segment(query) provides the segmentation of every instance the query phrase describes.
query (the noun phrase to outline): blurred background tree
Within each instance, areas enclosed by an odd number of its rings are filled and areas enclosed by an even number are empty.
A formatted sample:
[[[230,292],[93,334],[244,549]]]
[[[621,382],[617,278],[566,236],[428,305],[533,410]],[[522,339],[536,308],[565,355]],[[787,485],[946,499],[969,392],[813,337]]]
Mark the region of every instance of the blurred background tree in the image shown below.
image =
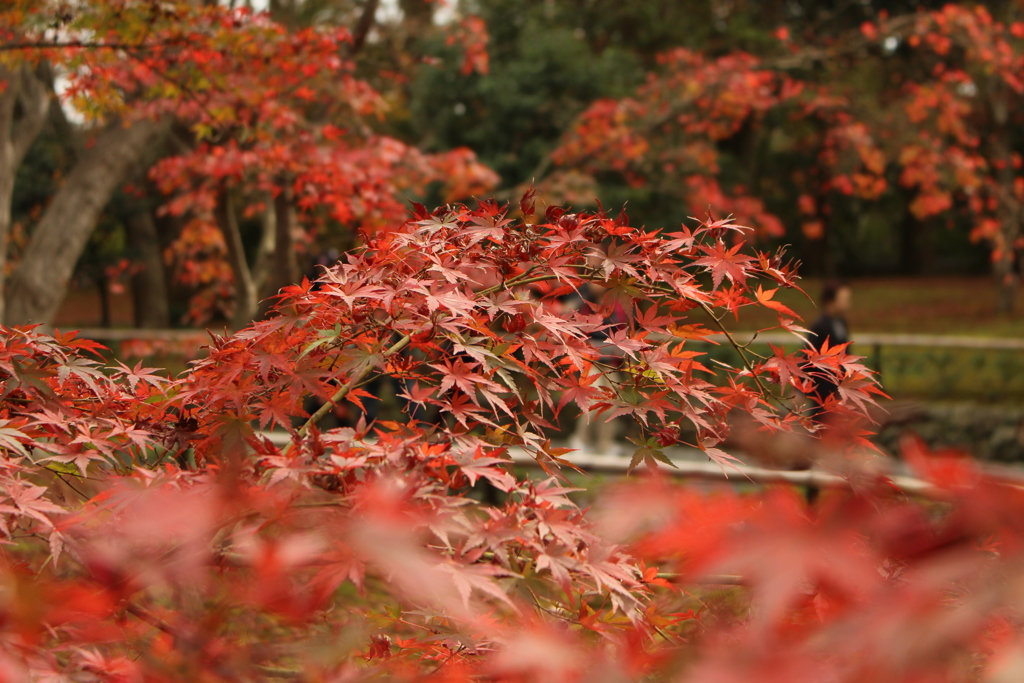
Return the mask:
[[[428,185],[449,201],[490,190],[495,176],[466,147],[427,154],[383,132],[392,82],[405,77],[382,60],[361,61],[361,50],[369,41],[382,42],[375,28],[375,3],[274,2],[268,16],[235,4],[96,0],[78,4],[17,0],[0,9],[0,36],[4,47],[0,70],[0,149],[3,153],[0,190],[0,252],[6,257],[9,237],[19,242],[2,280],[7,286],[1,319],[8,324],[53,323],[75,271],[108,274],[109,267],[134,273],[138,323],[166,326],[171,309],[167,279],[156,272],[164,265],[189,297],[184,320],[201,324],[221,319],[237,329],[265,312],[258,302],[300,279],[305,265],[316,258],[319,237],[344,233],[350,244],[357,231],[379,229],[402,215],[406,198],[426,196]],[[483,24],[464,23],[443,30],[462,43],[475,68],[486,68]],[[40,150],[62,147],[62,157],[34,154],[19,184],[16,177],[38,137]],[[36,194],[48,184],[24,182],[42,171],[53,191],[40,202]],[[34,215],[16,225],[15,212],[27,204]],[[103,225],[103,249],[91,235]],[[407,22],[393,22],[400,33]]]
[[[997,274],[1002,290],[993,305],[1007,311],[1012,306],[1020,243],[1018,170],[1022,103],[1015,78],[1023,53],[1017,2],[957,3],[869,0],[824,3],[807,0],[659,1],[624,3],[603,0],[273,0],[265,9],[284,31],[347,29],[352,39],[338,52],[353,62],[353,75],[379,96],[376,110],[356,125],[363,140],[381,136],[423,153],[440,155],[465,147],[499,176],[498,196],[511,200],[536,181],[545,200],[587,206],[627,207],[633,222],[655,228],[677,225],[684,215],[732,216],[755,227],[760,241],[792,244],[807,273],[823,276]],[[193,217],[163,210],[167,198],[152,179],[159,159],[192,155],[204,139],[191,122],[180,119],[168,141],[154,147],[123,177],[135,201],[127,212],[110,204],[100,219],[124,249],[105,252],[110,263],[130,260],[137,324],[203,323],[236,315],[235,325],[259,313],[254,303],[307,270],[319,252],[345,250],[358,240],[357,224],[318,211],[299,210],[299,234],[272,226],[254,187],[233,188],[220,224],[238,232],[241,256],[232,259],[217,229],[197,240]],[[67,107],[50,107],[38,142],[19,171],[14,191],[10,257],[18,263],[42,213],[77,160],[89,131],[63,115]],[[372,189],[358,183],[341,189],[356,201],[391,192],[396,206],[410,198],[435,203],[488,185],[482,171],[460,159],[423,182]],[[351,91],[326,81],[317,86],[317,101],[290,104],[310,131],[330,122]],[[273,233],[286,240],[289,259],[273,259]],[[264,186],[283,191],[293,170]],[[291,224],[291,214],[279,205],[281,222]],[[255,3],[224,0],[222,9]],[[86,263],[79,272],[105,272]],[[229,182],[248,183],[246,172]],[[299,197],[284,201],[300,210]],[[91,247],[80,258],[97,258]]]
[[[970,237],[971,218],[957,213],[916,215],[910,209],[916,193],[900,184],[898,164],[891,158],[879,174],[886,179],[886,190],[869,196],[839,196],[820,179],[810,195],[808,172],[823,172],[810,161],[827,150],[829,132],[850,117],[867,125],[869,134],[888,125],[886,110],[894,107],[906,82],[931,77],[927,65],[904,44],[881,36],[870,46],[860,27],[887,18],[902,27],[919,13],[940,10],[942,2],[657,2],[627,3],[545,0],[512,2],[460,2],[459,11],[483,17],[490,33],[490,73],[463,75],[458,54],[436,39],[423,51],[435,53],[442,62],[421,65],[413,72],[408,89],[408,107],[392,119],[395,130],[433,150],[466,144],[500,175],[508,198],[534,180],[547,180],[552,199],[590,206],[598,196],[609,207],[626,203],[635,222],[657,227],[678,223],[681,201],[698,213],[725,209],[741,218],[777,217],[762,236],[796,245],[810,273],[829,275],[927,274],[943,272],[978,273],[986,271],[988,249]],[[829,95],[847,99],[821,120],[793,122],[794,112],[774,110],[762,94],[752,93],[755,112],[743,115],[704,152],[715,156],[714,183],[688,183],[676,173],[623,173],[614,167],[587,168],[583,159],[565,158],[553,166],[550,155],[572,130],[576,118],[595,102],[628,97],[652,78],[665,78],[664,54],[681,47],[710,60],[748,54],[775,72],[804,85],[829,88]],[[666,152],[654,130],[638,130],[635,134],[660,154]],[[675,87],[684,89],[693,83],[689,67],[681,69]],[[760,204],[739,212],[735,197],[749,197]],[[823,206],[829,217],[806,214],[810,201]],[[995,17],[1007,16],[1005,3],[990,3]],[[873,141],[882,150],[899,157],[895,144]],[[720,92],[704,108],[705,112],[730,96]]]

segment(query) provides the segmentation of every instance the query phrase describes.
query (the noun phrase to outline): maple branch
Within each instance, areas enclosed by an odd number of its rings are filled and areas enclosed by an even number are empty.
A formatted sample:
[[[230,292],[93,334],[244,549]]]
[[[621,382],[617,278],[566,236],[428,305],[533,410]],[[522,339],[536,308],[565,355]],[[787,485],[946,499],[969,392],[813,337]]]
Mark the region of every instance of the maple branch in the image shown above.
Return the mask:
[[[478,294],[482,296],[486,296],[508,288],[514,286],[548,280],[556,277],[552,275],[538,276],[531,278],[527,277],[535,270],[536,266],[531,266],[527,271],[511,279],[481,290]]]
[[[755,371],[753,366],[744,351],[745,345],[739,344],[722,322],[714,313],[710,306],[703,302],[697,301],[698,306],[713,320],[715,325],[724,335],[740,357],[745,368],[752,376],[760,393],[764,396],[772,399],[782,407],[788,409],[776,395],[768,391]],[[666,294],[675,294],[674,290],[666,286],[650,285],[651,289]]]
[[[731,345],[739,355],[744,366],[750,373],[754,380],[761,394],[772,399],[782,407],[787,408],[782,402],[782,400],[764,386],[759,376],[754,370],[753,366],[747,357],[744,351],[746,345],[740,345],[728,330],[714,314],[710,307],[706,304],[702,302],[698,302],[699,306],[714,321],[716,326],[725,336]]]
[[[537,276],[520,280],[510,280],[501,284],[482,291],[481,294],[487,295],[502,289],[507,289],[510,287],[525,285],[556,279],[558,279],[554,276]]]
[[[106,49],[132,51],[143,51],[157,46],[170,45],[174,43],[152,44],[109,43],[75,40],[69,41],[41,42],[28,41],[0,43],[0,52],[23,50],[38,50],[71,48],[82,49]]]
[[[368,375],[372,367],[368,364],[354,376],[333,395],[315,412],[308,419],[300,428],[297,433],[300,438],[304,438],[315,425],[321,420],[356,386]],[[410,335],[405,335],[382,354],[382,359],[387,359],[403,350],[411,341]]]
[[[369,33],[375,22],[375,16],[379,4],[379,0],[367,0],[352,36],[352,41],[350,45],[350,57],[355,55],[360,52],[364,45]]]
[[[878,39],[867,37],[861,30],[851,30],[845,39],[825,48],[806,47],[796,53],[761,61],[760,67],[782,71],[789,71],[806,69],[821,63],[837,63],[841,58],[853,55],[878,44]],[[880,35],[894,35],[908,30],[920,21],[921,17],[915,12],[891,18],[879,22],[878,31]]]
[[[715,314],[709,305],[700,301],[696,301],[701,310],[705,311],[738,354],[744,368],[750,373],[758,387],[758,391],[764,396],[773,400],[783,408],[787,408],[780,397],[769,391],[755,371],[751,361],[744,352],[746,345],[738,342]],[[554,274],[536,275],[532,278],[524,278],[533,268],[504,283],[480,291],[480,295],[485,296],[510,287],[539,283],[551,280],[557,280],[558,276]],[[655,285],[647,285],[653,291],[664,294],[676,294],[676,291],[668,287],[659,287]],[[594,270],[588,272],[580,272],[580,279],[589,282],[596,282],[596,278],[588,278],[588,275],[594,275]]]
[[[511,279],[485,289],[477,293],[480,295],[485,296],[510,287],[536,283],[552,280],[562,280],[557,275],[553,274],[540,276],[528,277],[538,266],[531,266],[527,271]],[[596,281],[596,278],[593,280],[586,275],[593,275],[597,272],[587,266],[575,264],[566,264],[564,268],[576,268],[585,269],[580,276],[582,280],[591,281]]]
[[[842,58],[864,51],[879,41],[866,38],[860,30],[853,30],[849,39],[826,48],[806,47],[796,53],[759,61],[755,68],[767,72],[781,72],[798,71],[812,68],[817,64],[837,62]],[[554,162],[554,150],[544,155],[529,175],[532,183],[538,178],[544,179],[553,166],[564,167],[571,165],[582,167],[585,163],[611,147],[610,143],[598,146],[576,157],[570,162]],[[667,110],[645,121],[640,121],[636,132],[642,137],[647,137],[662,126],[674,120],[697,101],[696,97],[690,96],[672,104]],[[909,29],[920,19],[915,12],[881,22],[880,32],[890,36]],[[521,192],[522,185],[494,193],[497,198],[510,199]]]
[[[161,619],[144,608],[129,602],[125,607],[125,611],[146,623],[169,635],[176,640],[181,640],[181,634],[175,629]]]
[[[682,583],[689,584],[728,585],[745,586],[750,582],[746,580],[741,576],[737,575],[720,574],[722,575],[710,575],[689,579]],[[681,574],[673,572],[658,572],[657,578],[672,580],[680,580]]]
[[[262,665],[255,665],[258,670],[267,676],[277,678],[302,678],[304,674],[302,670],[287,669],[279,667],[274,667]]]
[[[129,602],[125,606],[125,611],[153,627],[168,635],[177,642],[186,642],[191,643],[191,639],[187,638],[176,629],[160,618],[142,607]],[[255,664],[256,668],[268,676],[278,678],[299,678],[303,676],[303,671]]]

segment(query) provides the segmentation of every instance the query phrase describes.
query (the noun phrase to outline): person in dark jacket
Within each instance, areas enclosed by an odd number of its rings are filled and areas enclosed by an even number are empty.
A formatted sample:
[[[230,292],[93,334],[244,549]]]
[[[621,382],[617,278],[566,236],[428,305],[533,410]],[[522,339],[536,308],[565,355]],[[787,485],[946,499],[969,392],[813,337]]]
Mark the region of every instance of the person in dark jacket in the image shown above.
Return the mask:
[[[807,338],[808,346],[820,351],[827,341],[829,347],[846,343],[850,341],[849,329],[846,318],[851,306],[851,289],[845,282],[831,281],[824,284],[819,301],[823,313],[810,329],[811,334]],[[837,385],[827,378],[816,376],[813,379],[816,388],[809,396],[815,404],[811,414],[816,417],[821,413],[824,402],[837,391]]]

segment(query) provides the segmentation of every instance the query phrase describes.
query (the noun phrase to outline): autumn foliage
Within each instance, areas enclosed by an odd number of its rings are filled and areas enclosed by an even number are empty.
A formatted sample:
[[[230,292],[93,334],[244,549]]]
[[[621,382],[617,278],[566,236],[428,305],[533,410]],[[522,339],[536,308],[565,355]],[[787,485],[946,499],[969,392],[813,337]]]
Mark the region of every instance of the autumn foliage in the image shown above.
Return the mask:
[[[803,241],[822,244],[844,210],[859,214],[874,201],[896,197],[912,222],[941,218],[946,225],[967,225],[972,240],[990,244],[994,272],[1002,285],[1013,292],[1015,254],[1024,244],[1019,216],[1024,189],[1020,175],[1021,157],[1014,137],[1024,90],[1020,75],[1024,59],[1024,23],[1012,20],[1013,10],[994,16],[987,7],[952,3],[940,8],[893,15],[879,9],[876,19],[835,35],[820,36],[806,25],[799,33],[783,26],[776,31],[779,49],[753,54],[735,48],[718,57],[680,47],[661,54],[647,81],[628,97],[591,103],[553,155],[556,168],[543,187],[551,197],[567,197],[565,176],[616,174],[629,184],[681,199],[698,215],[709,208],[750,225],[762,236],[782,236],[783,224],[767,203],[773,194],[787,197],[778,208],[798,208]],[[787,157],[800,159],[787,170]]]
[[[899,184],[919,220],[961,208],[1002,260],[1018,240],[1020,190],[1000,108],[1020,96],[1020,27],[959,6],[866,24],[828,49],[881,57],[885,39],[898,33],[924,77],[883,87],[884,111],[807,71],[817,54],[804,37],[780,30],[777,57],[671,49],[632,97],[594,102],[552,156],[556,171],[541,188],[550,196],[558,176],[622,175],[629,184],[680,193],[699,220],[663,230],[633,227],[626,215],[536,207],[532,190],[514,207],[491,201],[407,210],[399,198],[431,188],[447,202],[489,191],[498,180],[467,148],[428,153],[374,128],[387,112],[383,73],[366,78],[354,58],[361,38],[336,25],[290,26],[247,10],[194,2],[39,3],[15,0],[0,13],[4,68],[22,75],[48,62],[65,70],[68,101],[102,127],[153,124],[171,140],[145,176],[161,194],[161,211],[183,227],[166,253],[180,282],[194,288],[193,319],[236,308],[248,274],[238,222],[278,220],[277,256],[291,256],[327,225],[360,233],[362,245],[318,277],[282,288],[267,318],[210,341],[205,355],[180,376],[110,361],[94,342],[30,327],[0,327],[0,680],[146,681],[353,680],[608,681],[954,681],[1019,679],[1024,496],[953,452],[933,454],[909,439],[902,454],[919,478],[910,492],[888,477],[867,437],[880,387],[845,345],[806,350],[799,341],[761,356],[726,330],[742,308],[768,308],[784,332],[803,329],[775,293],[799,282],[783,251],[756,251],[746,236],[779,237],[784,226],[752,184],[725,182],[723,149],[766,121],[780,122],[785,144],[811,160],[794,179],[804,236],[819,240],[843,197],[872,202]],[[631,479],[586,491],[557,430],[578,415],[631,421]],[[736,467],[739,456],[772,468],[820,466],[835,475],[817,497],[791,487],[753,488]],[[463,48],[462,74],[488,72],[488,26],[471,15],[452,25],[445,42]],[[731,478],[721,486],[671,483],[673,447],[695,448]],[[364,408],[379,377],[396,387],[403,418],[369,423]],[[740,361],[734,368],[710,362],[695,341],[732,345]],[[802,397],[823,376],[837,385],[819,415]],[[340,406],[360,420],[329,430],[322,419]],[[512,455],[532,459],[540,478],[512,468]],[[480,503],[484,487],[498,492],[497,503]],[[566,305],[581,290],[593,303]]]
[[[740,368],[706,366],[691,340],[713,338],[729,343],[718,321],[741,306],[769,306],[786,329],[796,324],[771,297],[777,287],[795,287],[796,276],[777,254],[747,254],[729,245],[739,226],[715,221],[660,234],[633,228],[624,215],[569,213],[555,207],[537,217],[527,196],[516,213],[493,202],[416,211],[410,219],[369,235],[364,246],[311,282],[281,292],[274,316],[229,337],[213,337],[206,357],[174,380],[152,369],[91,360],[96,344],[67,335],[4,327],[0,352],[3,465],[0,674],[4,680],[490,680],[513,681],[654,680],[972,680],[1016,665],[1023,499],[1018,488],[985,476],[964,459],[908,445],[906,456],[930,486],[924,498],[909,497],[875,470],[851,423],[879,394],[869,372],[841,348],[758,357],[744,350]],[[730,471],[727,437],[763,458],[772,444],[812,451],[849,483],[825,490],[813,508],[788,487],[752,492],[676,486],[663,477],[666,445],[688,442]],[[601,494],[590,510],[580,509],[566,480],[568,451],[551,446],[549,431],[571,405],[600,419],[625,415],[636,422],[635,477]],[[336,404],[360,407],[369,378],[387,374],[401,389],[405,419],[320,431],[318,420]],[[826,419],[810,420],[792,400],[813,374],[826,374],[840,384]],[[606,292],[596,305],[568,311],[559,299],[591,282]],[[511,448],[527,452],[548,474],[532,480],[509,467]],[[503,504],[484,506],[470,493],[483,480],[506,495]],[[610,330],[605,319],[614,306],[624,309],[627,321]],[[308,395],[326,406],[311,416],[302,408]],[[283,446],[267,437],[267,429],[288,432]],[[596,347],[590,337],[602,329],[608,341]]]
[[[348,27],[333,25],[287,26],[265,13],[209,2],[89,2],[66,8],[62,2],[17,1],[0,8],[0,38],[6,47],[0,56],[0,81],[48,64],[66,79],[62,102],[98,130],[157,124],[161,132],[152,148],[139,151],[142,172],[128,184],[129,193],[144,196],[148,182],[158,215],[170,217],[178,226],[165,251],[175,282],[192,293],[187,319],[195,324],[234,314],[242,324],[256,315],[255,304],[263,293],[300,279],[296,254],[316,250],[311,246],[328,225],[348,231],[402,221],[404,194],[422,194],[431,186],[445,202],[488,192],[499,179],[465,147],[429,153],[377,130],[389,107],[379,87],[401,76],[380,74],[375,83],[357,71],[355,40]],[[279,228],[265,227],[279,272],[263,281],[245,261],[241,223],[275,220]],[[450,36],[465,47],[468,71],[486,69],[486,26],[470,17]],[[25,318],[37,322],[48,318],[38,312]]]

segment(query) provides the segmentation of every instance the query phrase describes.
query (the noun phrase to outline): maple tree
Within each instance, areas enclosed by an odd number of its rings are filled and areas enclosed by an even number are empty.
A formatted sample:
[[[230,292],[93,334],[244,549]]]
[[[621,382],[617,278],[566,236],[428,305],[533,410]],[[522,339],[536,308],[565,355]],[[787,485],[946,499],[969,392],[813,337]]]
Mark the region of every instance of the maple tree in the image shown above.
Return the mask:
[[[841,347],[759,357],[739,345],[743,366],[709,368],[689,346],[716,333],[728,344],[722,319],[737,307],[766,305],[779,314],[780,327],[796,329],[788,310],[772,301],[775,288],[796,286],[796,274],[776,255],[743,253],[725,244],[736,225],[718,221],[658,234],[601,213],[570,213],[553,206],[537,217],[529,195],[519,205],[520,218],[494,202],[416,210],[408,220],[376,233],[317,280],[283,290],[271,317],[226,337],[213,336],[207,356],[174,380],[155,369],[89,360],[97,345],[70,335],[9,326],[0,333],[2,492],[0,670],[5,679],[210,680],[293,678],[324,680],[583,680],[599,676],[739,680],[825,676],[845,680],[948,680],[980,670],[995,671],[1017,648],[1015,612],[1008,598],[1019,575],[1021,492],[974,469],[967,461],[908,444],[907,457],[932,484],[935,504],[910,500],[870,467],[856,432],[844,427],[880,394],[869,373]],[[546,432],[569,403],[602,419],[625,414],[638,422],[634,464],[657,475],[669,444],[687,441],[729,470],[728,433],[752,457],[779,446],[834,454],[822,462],[847,476],[850,484],[826,492],[813,509],[787,489],[745,495],[681,489],[654,475],[611,489],[589,514],[577,506],[563,476],[567,451],[552,446]],[[383,373],[401,385],[407,419],[320,431],[318,424],[335,404],[361,405],[367,380]],[[825,404],[831,418],[811,420],[791,401],[795,388],[807,388],[809,372],[833,377],[841,390]],[[588,283],[600,284],[606,294],[589,309],[566,310],[560,297]],[[524,449],[548,472],[545,479],[518,478],[510,466],[510,448]],[[507,494],[500,506],[481,505],[469,494],[481,479]],[[613,306],[628,314],[613,330],[604,322]],[[699,585],[736,584],[728,599]],[[312,416],[302,410],[309,394],[325,402]],[[621,350],[621,364],[613,369],[605,343]],[[289,434],[282,446],[266,437],[268,428]],[[438,419],[418,420],[425,405],[439,410]]]
[[[918,193],[910,208],[918,219],[941,214],[958,205],[968,213],[972,239],[991,243],[993,272],[1002,286],[999,309],[1012,310],[1017,281],[1016,256],[1023,244],[1019,204],[1024,193],[1024,181],[1018,176],[1022,158],[1012,132],[1020,110],[1024,88],[1019,76],[1024,57],[1024,24],[1008,13],[1008,21],[999,21],[985,8],[947,5],[940,10],[918,17],[906,34],[907,45],[931,76],[906,85],[901,104],[910,138],[899,151],[900,184]],[[884,16],[882,22],[861,26],[866,37],[883,39],[890,30]]]
[[[1002,21],[984,7],[949,4],[937,9],[890,15],[883,10],[855,30],[822,36],[798,25],[778,27],[775,48],[757,53],[733,49],[715,57],[692,48],[663,51],[646,81],[628,97],[598,100],[584,112],[550,157],[555,164],[540,189],[554,201],[578,197],[578,186],[593,188],[611,174],[625,184],[687,202],[693,215],[734,216],[768,239],[784,236],[780,211],[800,223],[805,256],[835,271],[834,257],[818,248],[839,226],[838,214],[862,214],[871,203],[894,197],[907,215],[905,230],[921,231],[920,222],[936,216],[967,227],[972,240],[990,244],[993,273],[1004,287],[997,306],[1004,311],[1012,307],[1020,242],[1019,197],[1020,146],[1011,129],[1020,116],[1020,70],[1024,29],[1008,9]],[[898,221],[890,221],[890,230],[901,229]]]
[[[434,178],[452,179],[452,198],[494,182],[468,152],[429,156],[365,127],[383,104],[378,92],[354,75],[341,29],[302,29],[207,3],[81,3],[82,40],[146,39],[141,58],[135,42],[50,46],[36,56],[78,66],[70,94],[102,115],[175,122],[195,137],[154,166],[154,177],[189,224],[177,254],[228,254],[187,275],[211,284],[199,310],[217,308],[259,274],[238,249],[238,219],[263,219],[264,234],[289,245],[302,236],[290,226],[336,220],[362,229],[364,243],[315,281],[284,286],[270,316],[229,336],[213,336],[206,356],[175,379],[156,369],[94,360],[99,345],[70,335],[17,326],[0,328],[0,677],[12,680],[637,680],[1008,680],[1020,675],[1021,490],[951,453],[932,454],[910,439],[903,455],[928,486],[920,497],[902,492],[876,468],[861,420],[881,393],[871,373],[843,346],[757,353],[731,336],[725,324],[747,306],[768,308],[782,330],[801,331],[795,315],[774,297],[798,279],[783,253],[751,250],[748,229],[724,219],[660,230],[632,227],[627,216],[550,207],[538,213],[531,192],[517,206],[449,204],[402,219],[396,194]],[[632,103],[598,103],[582,122],[629,154],[608,153],[585,135],[566,141],[563,159],[615,165],[637,183],[653,171],[684,174],[695,215],[734,213],[766,235],[783,229],[760,196],[714,177],[720,146],[751,118],[785,110],[817,123],[801,140],[823,164],[799,206],[810,224],[826,215],[815,196],[884,192],[873,130],[826,90],[799,86],[755,58],[672,51],[663,58],[668,83],[652,80]],[[600,493],[590,510],[581,509],[564,475],[573,464],[550,439],[559,420],[578,411],[634,420],[632,467],[644,475]],[[790,488],[741,493],[669,484],[661,475],[676,444],[699,449],[737,480],[736,454],[783,466],[816,463],[840,475],[812,506]],[[371,381],[381,375],[399,387],[404,419],[321,430],[322,419],[339,405],[360,413]],[[816,374],[833,379],[838,389],[813,419],[798,399]],[[452,37],[467,44],[465,68],[485,69],[482,26],[467,20]],[[736,368],[709,363],[694,341],[731,344],[742,361]],[[525,451],[546,473],[539,481],[521,477],[511,468],[511,449]],[[562,299],[591,284],[604,291],[597,302],[569,311]],[[699,74],[706,95],[672,109],[689,73]],[[482,481],[506,494],[499,505],[481,505],[472,490]],[[24,79],[11,110],[23,117],[34,87]],[[650,141],[633,129],[640,119],[670,126]],[[33,4],[9,4],[20,32]],[[261,71],[244,70],[270,53],[284,57]],[[673,169],[650,163],[663,150]],[[324,407],[306,413],[310,396]]]
[[[387,109],[383,98],[365,78],[357,77],[353,38],[346,26],[328,25],[289,28],[264,14],[211,3],[96,0],[69,8],[62,3],[8,2],[0,16],[8,107],[22,111],[21,123],[37,126],[42,114],[30,116],[24,102],[38,94],[43,114],[49,105],[52,85],[33,75],[33,69],[59,70],[68,80],[64,97],[100,131],[34,228],[9,285],[7,322],[51,322],[75,264],[100,211],[134,165],[151,165],[148,176],[167,199],[162,211],[183,219],[181,234],[169,250],[179,280],[196,290],[192,316],[198,321],[233,310],[235,327],[251,319],[262,296],[298,279],[297,251],[328,221],[355,231],[401,219],[403,196],[439,182],[448,200],[486,191],[496,179],[466,148],[427,154],[374,130],[372,123]],[[471,68],[486,68],[484,28],[471,22],[460,27]],[[246,218],[262,221],[261,249],[252,265],[246,255],[239,224]],[[34,135],[14,130],[13,120],[3,130],[17,145],[7,160],[12,175]],[[174,146],[153,162],[145,156],[173,142]],[[9,187],[5,207],[9,231]]]

